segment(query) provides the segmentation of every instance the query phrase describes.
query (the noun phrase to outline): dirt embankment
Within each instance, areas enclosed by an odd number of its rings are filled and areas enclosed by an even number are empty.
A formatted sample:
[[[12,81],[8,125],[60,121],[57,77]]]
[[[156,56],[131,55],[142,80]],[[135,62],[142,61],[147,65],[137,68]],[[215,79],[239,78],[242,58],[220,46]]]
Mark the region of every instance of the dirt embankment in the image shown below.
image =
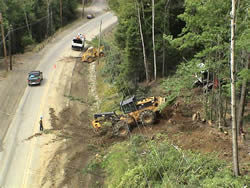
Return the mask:
[[[155,134],[162,133],[167,134],[170,142],[185,150],[190,150],[196,152],[207,153],[211,153],[213,152],[217,154],[219,158],[227,161],[231,166],[232,160],[232,142],[231,129],[230,125],[223,127],[223,131],[221,132],[215,122],[210,123],[197,120],[193,120],[193,115],[202,109],[202,104],[193,102],[195,103],[185,104],[181,99],[173,105],[165,109],[163,113],[163,118],[159,123],[152,127],[141,129],[143,130],[143,134],[153,138]],[[244,129],[246,131],[245,138],[239,137],[239,153],[240,169],[242,174],[250,174],[249,166],[250,156],[250,124],[246,123]],[[139,133],[139,130],[135,130],[133,134]]]
[[[90,159],[94,158],[97,153],[107,147],[111,144],[123,140],[110,136],[110,134],[99,135],[95,134],[91,126],[91,108],[97,104],[98,97],[96,96],[95,81],[95,64],[85,64],[80,62],[80,59],[71,59],[71,61],[76,61],[71,80],[70,92],[59,92],[66,104],[62,109],[56,105],[52,105],[49,109],[51,129],[46,130],[50,138],[44,145],[44,151],[49,147],[55,150],[44,162],[43,172],[46,171],[45,176],[41,177],[41,187],[93,187],[97,183],[102,183],[102,178],[95,175],[84,175],[83,171]],[[192,120],[192,115],[202,107],[197,104],[188,104],[180,101],[163,112],[163,117],[158,123],[153,126],[138,128],[133,129],[132,135],[142,134],[153,139],[154,135],[160,133],[167,134],[170,142],[184,149],[205,153],[217,152],[220,158],[224,159],[231,162],[232,154],[231,138],[230,133],[226,134],[219,132],[217,128],[206,123]],[[245,174],[249,173],[248,168],[250,157],[247,142],[239,144],[239,148],[241,172]]]
[[[37,186],[42,187],[90,187],[100,178],[92,176],[87,176],[83,174],[83,170],[88,163],[89,159],[93,158],[97,152],[99,146],[103,144],[103,140],[95,134],[91,126],[91,108],[95,104],[97,99],[95,93],[95,63],[89,64],[80,62],[80,58],[69,57],[67,56],[57,65],[57,69],[61,69],[58,66],[62,68],[60,76],[55,81],[56,90],[50,94],[47,109],[47,113],[49,117],[45,123],[47,126],[42,134],[39,133],[30,137],[29,140],[35,136],[39,136],[42,153],[40,161],[41,166],[37,171],[41,174],[37,181]],[[72,72],[70,76],[70,71],[73,68]],[[90,90],[92,94],[90,95]]]

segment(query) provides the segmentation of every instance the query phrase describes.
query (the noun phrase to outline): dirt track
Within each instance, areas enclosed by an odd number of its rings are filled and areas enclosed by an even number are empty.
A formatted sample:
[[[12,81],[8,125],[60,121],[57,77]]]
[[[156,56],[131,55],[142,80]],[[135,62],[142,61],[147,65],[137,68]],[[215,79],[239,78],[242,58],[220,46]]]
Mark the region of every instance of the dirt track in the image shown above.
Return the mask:
[[[55,187],[61,187],[65,185],[72,187],[89,187],[85,185],[88,182],[81,172],[84,167],[85,166],[89,156],[88,147],[89,141],[93,135],[91,135],[88,113],[89,106],[88,105],[88,90],[87,88],[88,82],[87,78],[88,66],[78,61],[74,68],[73,76],[71,79],[71,86],[70,93],[64,93],[65,101],[68,101],[68,105],[61,110],[55,107],[49,107],[50,112],[51,134],[55,135],[55,138],[50,141],[48,147],[58,146],[55,153],[50,156],[49,160],[45,161],[45,166],[44,170],[48,172],[43,178],[42,176],[41,186],[45,187],[49,187],[52,185]],[[70,60],[75,62],[75,59]]]

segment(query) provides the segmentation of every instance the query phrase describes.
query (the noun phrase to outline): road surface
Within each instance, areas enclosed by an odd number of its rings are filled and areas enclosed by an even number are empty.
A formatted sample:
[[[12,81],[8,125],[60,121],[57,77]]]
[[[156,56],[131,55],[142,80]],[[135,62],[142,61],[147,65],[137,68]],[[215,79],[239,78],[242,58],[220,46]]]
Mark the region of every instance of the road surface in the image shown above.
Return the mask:
[[[44,76],[44,80],[41,86],[28,88],[26,78],[24,80],[25,71],[19,71],[20,78],[16,80],[10,86],[14,87],[10,90],[7,90],[0,86],[1,91],[6,98],[1,97],[0,105],[1,104],[0,118],[2,120],[0,125],[2,130],[0,136],[1,140],[0,147],[0,187],[8,188],[23,187],[30,187],[32,184],[32,180],[35,175],[34,172],[37,167],[36,162],[39,157],[39,149],[36,138],[29,141],[24,140],[40,131],[39,130],[39,120],[40,116],[46,116],[44,108],[49,92],[57,88],[53,85],[53,80],[59,73],[55,70],[55,66],[63,56],[64,53],[71,50],[71,40],[77,33],[81,33],[85,35],[87,40],[93,39],[99,32],[99,26],[102,19],[102,29],[107,28],[118,20],[116,18],[111,12],[106,12],[93,19],[79,27],[72,30],[73,31],[65,35],[59,34],[54,41],[45,49],[44,53],[39,56],[40,62],[37,57],[33,57],[38,61],[36,70],[42,70]],[[17,91],[15,89],[15,85],[20,85],[24,87],[24,90],[20,89]],[[16,95],[12,98],[12,92],[20,92],[20,95]],[[96,1],[99,9],[100,6],[100,1]],[[35,64],[30,68],[35,70]]]

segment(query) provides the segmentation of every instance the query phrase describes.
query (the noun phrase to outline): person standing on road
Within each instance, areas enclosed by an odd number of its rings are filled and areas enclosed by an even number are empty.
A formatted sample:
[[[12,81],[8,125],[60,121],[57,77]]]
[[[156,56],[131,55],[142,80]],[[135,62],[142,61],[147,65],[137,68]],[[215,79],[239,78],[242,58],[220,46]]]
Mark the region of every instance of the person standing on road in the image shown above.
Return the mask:
[[[43,124],[42,117],[40,117],[40,131],[43,131]]]

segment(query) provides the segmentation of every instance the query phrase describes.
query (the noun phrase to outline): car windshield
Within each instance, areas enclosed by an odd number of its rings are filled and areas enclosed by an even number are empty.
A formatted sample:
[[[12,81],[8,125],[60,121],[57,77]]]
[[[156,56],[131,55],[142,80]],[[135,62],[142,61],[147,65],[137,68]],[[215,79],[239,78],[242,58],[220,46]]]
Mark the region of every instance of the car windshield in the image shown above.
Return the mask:
[[[74,39],[73,42],[78,44],[82,44],[82,40]]]
[[[36,79],[38,79],[39,75],[39,73],[30,73],[29,76],[30,81],[31,80]]]

